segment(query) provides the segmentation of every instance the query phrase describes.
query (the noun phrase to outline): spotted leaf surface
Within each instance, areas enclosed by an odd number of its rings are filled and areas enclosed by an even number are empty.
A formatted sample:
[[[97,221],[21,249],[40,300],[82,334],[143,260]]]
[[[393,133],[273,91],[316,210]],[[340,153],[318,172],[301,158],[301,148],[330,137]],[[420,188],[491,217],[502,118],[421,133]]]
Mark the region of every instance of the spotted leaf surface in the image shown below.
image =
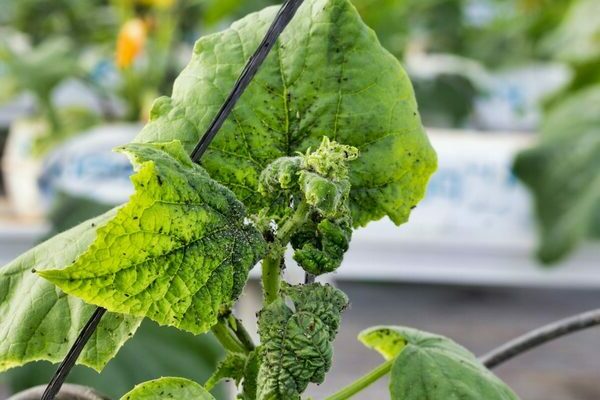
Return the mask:
[[[67,294],[34,273],[35,270],[60,269],[69,265],[83,253],[96,237],[98,228],[105,225],[117,212],[116,208],[103,215],[85,222],[39,245],[0,269],[0,372],[32,361],[45,360],[56,363],[62,361],[83,327],[93,313],[95,307]],[[91,367],[99,371],[117,352],[127,339],[133,335],[141,322],[140,318],[111,313],[107,313],[104,317],[78,359],[78,363]]]
[[[451,399],[470,400],[518,400],[517,396],[501,381],[481,364],[474,355],[448,338],[409,328],[392,326],[370,328],[359,335],[359,340],[368,347],[377,350],[388,360],[395,359],[391,370],[390,391],[392,400],[447,400]]]
[[[138,385],[132,390],[121,398],[121,400],[151,400],[166,399],[189,400],[215,400],[214,397],[201,386],[193,381],[184,378],[170,377],[165,377],[143,383]]]
[[[132,178],[136,190],[129,202],[118,211],[115,217],[99,230],[95,241],[72,265],[62,270],[45,270],[38,273],[66,292],[112,311],[150,318],[163,325],[171,325],[197,334],[208,331],[216,322],[220,311],[230,306],[240,293],[246,281],[249,270],[261,256],[264,249],[263,239],[253,227],[245,223],[245,208],[230,191],[210,178],[203,168],[192,162],[179,143],[175,142],[160,144],[130,144],[119,149],[130,157],[136,170]]]
[[[309,383],[322,383],[331,365],[332,353],[332,342],[339,326],[342,312],[348,304],[348,299],[342,292],[328,285],[315,284],[310,285],[288,286],[283,289],[283,297],[270,304],[261,311],[259,317],[259,332],[261,339],[260,353],[262,358],[258,376],[257,400],[291,400],[298,399]]]
[[[396,224],[406,222],[412,208],[423,197],[426,184],[436,165],[436,157],[422,127],[411,83],[398,61],[380,45],[373,31],[364,24],[349,0],[306,0],[282,35],[204,156],[202,163],[211,176],[231,189],[254,213],[268,205],[266,200],[256,193],[260,173],[273,160],[317,147],[324,135],[342,144],[358,147],[361,156],[350,164],[350,204],[354,226],[361,226],[388,215]],[[175,82],[172,96],[158,99],[152,109],[150,122],[135,139],[140,142],[182,140],[187,151],[191,150],[208,126],[236,80],[245,63],[259,43],[279,8],[270,7],[235,22],[229,29],[200,39],[196,44],[191,61]]]

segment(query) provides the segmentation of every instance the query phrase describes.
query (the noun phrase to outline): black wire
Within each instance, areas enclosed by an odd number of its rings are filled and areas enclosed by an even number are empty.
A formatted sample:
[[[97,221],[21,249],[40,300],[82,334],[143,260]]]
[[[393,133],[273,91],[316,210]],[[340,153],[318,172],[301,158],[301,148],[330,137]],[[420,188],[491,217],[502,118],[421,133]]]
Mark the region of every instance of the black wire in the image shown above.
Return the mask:
[[[600,309],[596,309],[560,320],[529,332],[493,350],[478,359],[488,368],[491,369],[519,355],[558,338],[586,329],[600,325]]]
[[[298,9],[304,0],[287,0],[282,6],[255,53],[251,56],[229,95],[207,130],[191,153],[191,157],[194,162],[198,162],[212,141],[237,102],[273,47],[277,39],[292,19]],[[53,400],[65,381],[81,352],[98,325],[106,309],[98,307],[81,332],[65,358],[60,365],[46,388],[41,400]]]
[[[60,390],[66,378],[69,374],[81,352],[100,322],[102,317],[107,310],[101,307],[98,307],[86,324],[73,345],[60,365],[45,390],[40,400],[54,400],[55,396]]]
[[[288,0],[281,8],[258,48],[249,60],[237,81],[233,89],[209,127],[192,152],[191,157],[194,162],[197,162],[207,149],[209,145],[225,121],[238,100],[243,93],[274,45],[278,37],[292,19],[303,0]]]

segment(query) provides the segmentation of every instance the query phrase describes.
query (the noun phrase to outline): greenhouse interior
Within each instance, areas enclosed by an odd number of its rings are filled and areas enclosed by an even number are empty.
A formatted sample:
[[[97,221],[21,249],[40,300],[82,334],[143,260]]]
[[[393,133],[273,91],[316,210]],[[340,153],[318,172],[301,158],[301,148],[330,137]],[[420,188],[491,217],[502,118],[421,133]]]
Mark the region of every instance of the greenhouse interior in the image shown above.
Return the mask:
[[[364,399],[427,400],[600,400],[600,0],[0,0],[0,400],[138,400],[161,399],[323,400]]]

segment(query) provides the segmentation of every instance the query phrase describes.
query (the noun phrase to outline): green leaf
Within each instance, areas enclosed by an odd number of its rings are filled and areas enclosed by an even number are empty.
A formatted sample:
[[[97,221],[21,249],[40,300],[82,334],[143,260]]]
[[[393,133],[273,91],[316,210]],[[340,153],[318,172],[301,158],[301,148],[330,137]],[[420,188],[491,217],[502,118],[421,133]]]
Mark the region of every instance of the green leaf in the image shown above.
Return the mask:
[[[341,313],[347,306],[348,300],[344,293],[328,285],[321,285],[316,283],[311,285],[287,286],[282,289],[283,296],[266,307],[259,313],[259,332],[261,339],[261,365],[259,369],[257,399],[262,400],[291,400],[298,399],[309,383],[322,383],[331,363],[333,349],[331,344],[337,332],[341,318]]]
[[[203,386],[208,390],[210,390],[222,380],[230,378],[234,380],[238,385],[244,377],[244,371],[247,360],[248,357],[244,354],[238,353],[228,353],[225,359],[219,363],[215,371]]]
[[[220,344],[210,335],[195,335],[170,327],[159,326],[146,318],[133,337],[120,349],[118,354],[106,366],[100,374],[84,366],[77,366],[69,373],[69,382],[93,387],[111,399],[118,399],[137,384],[162,376],[177,376],[187,378],[197,382],[204,382],[215,369],[223,353]],[[49,379],[56,370],[56,366],[45,362],[36,362],[19,368],[15,368],[0,375],[0,384],[5,384],[14,393],[38,385],[47,384]],[[222,388],[216,388],[212,394],[221,400],[224,396]]]
[[[164,377],[158,379],[146,382],[136,386],[135,388],[121,398],[121,400],[154,400],[158,399],[203,400],[214,400],[214,397],[201,386],[193,381],[184,378],[170,377]]]
[[[232,305],[239,295],[246,281],[249,270],[261,256],[266,245],[257,230],[245,223],[245,209],[230,191],[210,178],[202,168],[192,162],[177,141],[164,144],[130,144],[119,149],[130,156],[136,170],[132,178],[136,190],[129,202],[119,210],[114,218],[99,230],[96,240],[72,265],[63,270],[45,270],[38,273],[68,293],[112,311],[139,316],[146,316],[160,324],[174,326],[196,334],[208,331],[217,321],[219,313]]]
[[[62,360],[96,307],[84,303],[78,299],[67,295],[53,285],[31,272],[37,270],[64,268],[77,259],[96,238],[98,226],[104,226],[117,212],[116,208],[98,217],[87,221],[43,243],[19,257],[9,264],[0,269],[0,321],[0,371],[38,360],[47,360],[55,363]],[[108,312],[103,318],[98,328],[83,350],[78,362],[100,371],[129,337],[133,335],[140,323],[141,319]]]
[[[423,196],[426,184],[436,165],[436,157],[422,127],[410,81],[398,61],[380,45],[374,33],[363,23],[355,9],[348,0],[306,0],[285,31],[204,156],[202,163],[212,177],[232,189],[254,214],[269,204],[264,198],[256,195],[259,174],[272,161],[317,147],[324,135],[342,144],[358,147],[361,156],[350,163],[351,202],[353,226],[362,226],[387,215],[397,224],[406,222],[411,210]],[[280,7],[270,7],[241,19],[223,32],[201,38],[196,44],[192,60],[175,82],[172,96],[158,99],[152,109],[150,122],[136,138],[139,143],[180,139],[190,152],[227,96],[250,54],[256,48]]]
[[[600,158],[600,115],[596,106],[600,103],[600,84],[581,91],[558,104],[549,111],[543,124],[541,142],[538,146],[520,153],[514,163],[514,173],[531,188],[533,192],[541,234],[541,242],[538,252],[539,258],[544,262],[549,263],[561,260],[581,242],[586,238],[600,238]]]
[[[448,338],[404,327],[386,326],[367,329],[359,335],[359,340],[368,347],[376,350],[389,360],[395,358],[391,371],[390,385],[391,399],[396,400],[446,400],[450,399],[471,400],[518,400],[517,396],[501,381],[481,364],[474,355]]]

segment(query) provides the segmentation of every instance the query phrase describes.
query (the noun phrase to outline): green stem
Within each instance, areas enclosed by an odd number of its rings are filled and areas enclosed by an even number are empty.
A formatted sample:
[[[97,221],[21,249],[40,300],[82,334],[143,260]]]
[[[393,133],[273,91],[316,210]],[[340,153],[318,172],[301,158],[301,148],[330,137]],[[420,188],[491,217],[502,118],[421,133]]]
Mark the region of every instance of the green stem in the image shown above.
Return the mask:
[[[298,206],[291,217],[278,229],[276,238],[279,245],[272,250],[262,261],[263,304],[266,305],[270,304],[278,298],[281,284],[281,268],[283,264],[283,259],[286,248],[294,232],[306,221],[310,208],[306,202],[302,201]]]
[[[262,260],[262,275],[263,297],[264,306],[270,304],[278,298],[281,282],[281,266],[283,262],[283,254],[269,254]]]
[[[278,230],[277,234],[277,238],[280,244],[285,248],[290,241],[291,237],[294,233],[306,220],[308,216],[310,209],[309,205],[303,200],[298,206],[293,214]]]
[[[249,351],[255,350],[255,345],[249,333],[243,324],[241,320],[233,316],[229,317],[234,319],[235,324],[235,328],[232,327],[232,329],[240,341],[245,347]]]
[[[324,400],[342,400],[349,399],[357,393],[363,390],[377,380],[384,376],[390,371],[395,359],[391,359],[383,363],[365,375],[339,391]]]
[[[214,335],[224,348],[229,351],[237,353],[247,353],[249,352],[244,345],[231,330],[226,322],[220,320],[217,324],[212,327],[211,330]]]
[[[235,317],[234,313],[229,313],[228,315],[221,317],[220,321],[229,328],[231,332],[235,335],[239,342],[243,345],[247,352],[253,351],[255,349],[255,345],[250,335],[243,324],[241,320]]]

